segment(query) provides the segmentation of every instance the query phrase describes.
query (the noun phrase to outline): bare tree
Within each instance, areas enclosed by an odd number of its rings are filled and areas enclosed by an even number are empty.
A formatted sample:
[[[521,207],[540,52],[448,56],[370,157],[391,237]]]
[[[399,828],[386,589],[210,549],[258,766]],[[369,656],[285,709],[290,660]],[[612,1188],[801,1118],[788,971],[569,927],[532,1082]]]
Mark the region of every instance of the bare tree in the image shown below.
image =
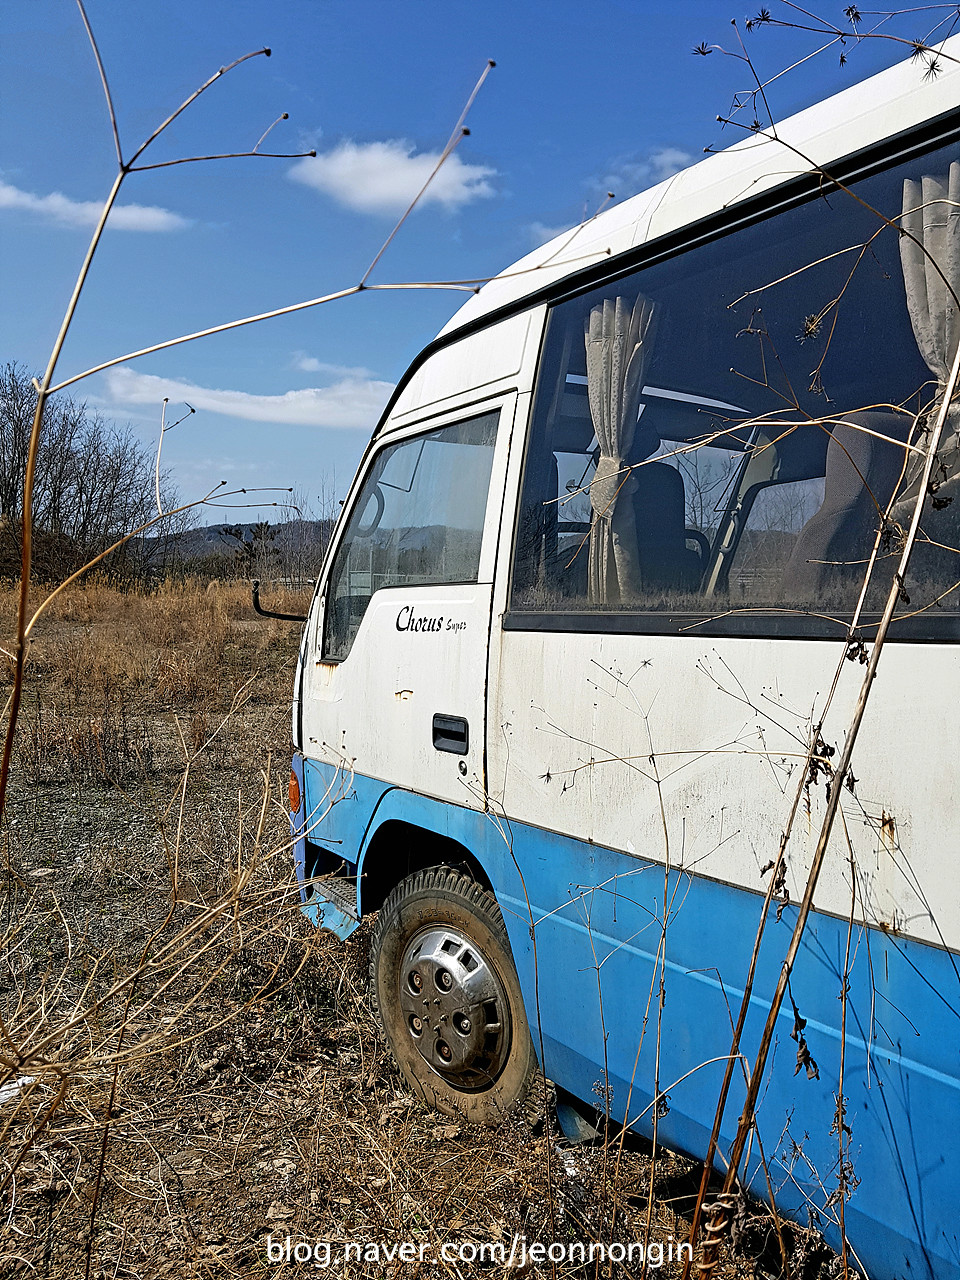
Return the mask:
[[[71,397],[61,397],[46,404],[37,456],[33,507],[36,544],[33,576],[47,580],[67,575],[150,518],[154,496],[153,458],[129,429],[116,426]],[[0,373],[0,572],[16,576],[22,555],[23,490],[36,395],[30,376],[22,366],[8,362]],[[148,546],[142,539],[128,543],[113,555],[105,567],[140,577],[147,567]],[[177,496],[167,475],[160,476],[166,509],[178,506]]]

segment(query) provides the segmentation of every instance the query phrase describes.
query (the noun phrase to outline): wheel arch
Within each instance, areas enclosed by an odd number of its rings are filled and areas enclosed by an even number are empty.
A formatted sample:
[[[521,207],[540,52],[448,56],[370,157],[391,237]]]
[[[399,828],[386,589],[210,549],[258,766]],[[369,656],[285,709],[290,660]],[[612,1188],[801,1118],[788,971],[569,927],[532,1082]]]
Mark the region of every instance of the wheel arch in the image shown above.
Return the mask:
[[[445,866],[461,871],[496,896],[492,882],[479,858],[461,841],[427,826],[397,817],[387,817],[367,838],[358,868],[358,904],[361,917],[378,910],[396,885],[415,872],[436,866]]]

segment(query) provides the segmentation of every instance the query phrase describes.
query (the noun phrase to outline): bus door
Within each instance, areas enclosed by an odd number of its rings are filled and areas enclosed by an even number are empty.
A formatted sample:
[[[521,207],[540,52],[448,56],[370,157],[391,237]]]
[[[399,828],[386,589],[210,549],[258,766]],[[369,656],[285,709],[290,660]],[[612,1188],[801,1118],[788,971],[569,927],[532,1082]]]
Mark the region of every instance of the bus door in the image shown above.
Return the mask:
[[[485,678],[493,570],[503,490],[503,474],[516,397],[512,395],[489,407],[464,411],[388,441],[372,455],[355,496],[309,620],[302,693],[302,746],[305,762],[308,836],[352,862],[377,803],[389,787],[400,787],[464,806],[483,807]]]

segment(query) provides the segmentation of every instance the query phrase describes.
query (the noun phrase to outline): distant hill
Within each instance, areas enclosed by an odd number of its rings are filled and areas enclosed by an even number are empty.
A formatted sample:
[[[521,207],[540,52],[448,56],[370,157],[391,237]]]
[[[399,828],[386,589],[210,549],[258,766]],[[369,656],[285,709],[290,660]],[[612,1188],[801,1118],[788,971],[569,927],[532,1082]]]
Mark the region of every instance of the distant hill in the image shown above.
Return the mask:
[[[161,535],[143,538],[143,551],[152,571],[162,573],[175,569],[221,576],[298,578],[306,581],[317,576],[333,527],[333,521],[296,519],[275,524],[265,522],[225,523],[201,526],[171,535]]]
[[[263,526],[258,522],[242,523],[224,523],[198,527],[181,534],[178,539],[181,555],[186,559],[201,558],[206,555],[233,551],[239,544],[239,539],[234,535],[239,531],[244,541],[248,543],[256,539],[257,533]],[[287,548],[321,544],[325,548],[333,522],[298,519],[269,525],[272,545],[279,550]],[[159,538],[152,541],[163,541]]]

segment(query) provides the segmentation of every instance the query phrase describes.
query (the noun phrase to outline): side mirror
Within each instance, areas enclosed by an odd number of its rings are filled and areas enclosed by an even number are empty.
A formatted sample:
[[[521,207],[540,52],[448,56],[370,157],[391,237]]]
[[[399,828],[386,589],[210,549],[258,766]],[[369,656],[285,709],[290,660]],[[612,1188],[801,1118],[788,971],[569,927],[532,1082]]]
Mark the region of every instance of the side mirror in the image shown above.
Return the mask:
[[[259,596],[260,580],[252,580],[252,601],[255,612],[259,615],[268,618],[297,622],[305,622],[307,619],[306,615],[294,615],[269,611],[262,608],[260,602]]]

